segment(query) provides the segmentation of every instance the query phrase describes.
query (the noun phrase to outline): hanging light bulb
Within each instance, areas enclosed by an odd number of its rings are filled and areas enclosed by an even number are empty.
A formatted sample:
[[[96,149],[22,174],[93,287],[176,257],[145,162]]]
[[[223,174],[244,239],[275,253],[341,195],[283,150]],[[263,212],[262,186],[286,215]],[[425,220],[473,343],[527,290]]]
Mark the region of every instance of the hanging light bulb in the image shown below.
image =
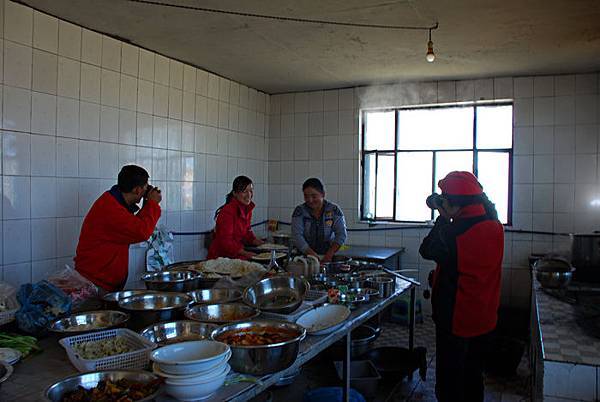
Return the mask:
[[[429,63],[432,63],[435,59],[435,54],[433,50],[433,43],[431,39],[431,29],[429,29],[429,40],[427,44],[427,48],[426,59]]]

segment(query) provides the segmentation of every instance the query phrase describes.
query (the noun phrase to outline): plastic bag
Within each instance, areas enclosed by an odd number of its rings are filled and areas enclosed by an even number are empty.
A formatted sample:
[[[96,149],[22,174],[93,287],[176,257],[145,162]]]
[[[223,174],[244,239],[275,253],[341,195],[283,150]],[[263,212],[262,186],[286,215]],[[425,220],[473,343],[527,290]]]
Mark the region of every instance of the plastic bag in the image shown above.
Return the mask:
[[[48,324],[63,314],[71,313],[72,299],[60,289],[47,281],[43,280],[35,284],[28,284],[22,285],[17,293],[17,299],[22,306],[16,314],[17,325],[20,329],[28,333],[39,335],[45,333]]]
[[[16,297],[16,289],[12,286],[4,282],[0,282],[0,313],[10,311],[8,310],[18,309],[19,307]]]
[[[146,256],[146,270],[150,272],[155,272],[160,271],[165,266],[174,263],[173,250],[173,245],[172,243],[174,239],[173,234],[166,229],[167,228],[162,225],[156,228],[148,241],[149,247]]]
[[[65,265],[64,269],[52,275],[48,278],[48,282],[54,285],[60,289],[71,298],[74,306],[78,305],[91,298],[94,298],[98,296],[98,288],[94,284],[68,265]]]

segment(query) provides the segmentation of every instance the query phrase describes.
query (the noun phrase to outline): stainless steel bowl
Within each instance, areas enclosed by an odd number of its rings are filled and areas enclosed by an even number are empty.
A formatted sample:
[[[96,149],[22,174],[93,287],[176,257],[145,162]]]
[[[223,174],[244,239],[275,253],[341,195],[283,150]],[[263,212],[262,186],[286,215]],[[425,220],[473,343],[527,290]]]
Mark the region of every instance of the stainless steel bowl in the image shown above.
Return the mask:
[[[188,308],[185,312],[186,318],[197,321],[209,323],[221,324],[249,320],[257,317],[260,312],[256,309],[243,303],[229,303],[227,304],[198,304]]]
[[[281,233],[277,233],[279,234],[274,234],[272,235],[273,243],[286,246],[287,247],[289,247],[291,243],[291,237],[289,234]]]
[[[67,317],[58,319],[49,324],[48,330],[60,336],[70,336],[114,328],[123,327],[128,322],[130,315],[124,312],[118,311],[105,310],[101,311],[92,311],[81,313],[71,315]]]
[[[183,312],[187,306],[193,302],[192,297],[184,293],[166,292],[157,292],[154,293],[129,297],[119,301],[119,308],[130,313],[129,327],[135,330],[139,330],[157,322],[178,320],[183,317]]]
[[[213,331],[212,336],[214,340],[221,341],[228,335],[232,335],[239,332],[262,332],[266,329],[277,331],[284,331],[290,333],[291,338],[287,341],[268,345],[248,346],[242,346],[230,345],[232,353],[229,363],[234,370],[241,373],[245,373],[253,375],[263,375],[277,372],[288,368],[294,363],[297,357],[299,349],[300,341],[304,339],[306,335],[306,329],[294,323],[282,321],[268,320],[257,320],[222,326]]]
[[[189,320],[183,320],[179,321],[174,321],[155,324],[140,331],[140,335],[160,346],[164,346],[169,344],[187,341],[195,341],[205,339],[210,339],[211,332],[218,327],[215,325]]]
[[[152,293],[156,292],[156,291],[144,289],[140,289],[136,290],[126,290],[114,292],[107,293],[101,298],[105,304],[106,309],[111,310],[118,308],[118,301],[122,299],[134,296]]]
[[[206,304],[218,304],[234,302],[240,300],[242,297],[242,292],[238,290],[229,288],[214,288],[210,289],[200,289],[189,292],[188,293],[194,300],[195,303]]]
[[[87,389],[96,387],[99,381],[106,380],[117,381],[123,379],[146,383],[160,379],[157,375],[146,371],[138,370],[109,370],[105,371],[97,371],[74,375],[61,380],[48,387],[45,394],[46,400],[54,402],[58,402],[62,401],[66,393],[74,391],[80,386]],[[159,394],[160,389],[158,386],[155,392],[145,398],[137,400],[138,402],[143,401],[151,401]]]
[[[199,277],[197,273],[190,271],[163,271],[161,272],[151,273],[143,276],[142,279],[145,283],[146,287],[151,290],[167,291],[172,292],[188,292],[197,289],[199,284]]]
[[[395,287],[395,279],[385,276],[376,276],[367,280],[367,286],[378,290],[380,298],[385,298],[390,297],[394,293]]]
[[[246,303],[262,311],[283,314],[288,314],[293,312],[302,304],[304,297],[310,286],[305,279],[287,274],[281,274],[270,278],[266,278],[247,288],[244,292],[243,298]]]
[[[12,375],[13,371],[13,367],[7,363],[3,361],[0,361],[0,385],[5,381]]]

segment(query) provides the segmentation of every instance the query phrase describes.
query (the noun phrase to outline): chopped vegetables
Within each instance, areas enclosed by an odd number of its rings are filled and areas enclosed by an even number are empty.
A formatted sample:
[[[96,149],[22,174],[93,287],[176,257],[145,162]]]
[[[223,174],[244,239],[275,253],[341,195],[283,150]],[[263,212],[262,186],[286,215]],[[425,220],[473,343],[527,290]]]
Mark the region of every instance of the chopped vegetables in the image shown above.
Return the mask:
[[[41,350],[37,345],[37,338],[30,336],[23,336],[19,335],[0,332],[0,347],[4,347],[16,349],[22,353],[23,357],[25,357],[30,354],[41,351]]]
[[[126,339],[120,336],[115,336],[117,337],[102,340],[83,342],[72,347],[80,357],[87,360],[93,360],[111,356],[130,352],[133,350],[126,340]]]

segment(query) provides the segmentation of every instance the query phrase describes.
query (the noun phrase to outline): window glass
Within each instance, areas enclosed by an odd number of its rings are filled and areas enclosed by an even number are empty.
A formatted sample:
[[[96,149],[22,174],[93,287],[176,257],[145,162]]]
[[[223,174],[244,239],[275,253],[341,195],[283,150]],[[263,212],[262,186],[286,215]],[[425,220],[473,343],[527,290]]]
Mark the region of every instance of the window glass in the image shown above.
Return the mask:
[[[365,113],[365,150],[393,150],[395,145],[395,111],[390,111],[388,112],[371,112]]]
[[[396,220],[415,221],[425,221],[431,219],[431,210],[426,206],[425,201],[426,197],[432,193],[432,152],[403,152],[398,154],[396,206]]]
[[[445,151],[445,152],[436,152],[436,172],[434,181],[435,183],[435,191],[439,192],[440,190],[437,185],[438,181],[445,177],[449,173],[452,171],[466,171],[473,172],[473,151]]]
[[[375,194],[376,172],[375,166],[376,154],[365,154],[364,179],[364,197],[363,214],[366,219],[375,219]]]
[[[473,107],[453,107],[449,108],[417,109],[399,110],[399,150],[459,149],[473,148]]]
[[[481,106],[477,108],[477,147],[480,149],[491,149],[512,148],[512,117],[513,109],[511,105],[504,105],[502,106]]]
[[[484,191],[490,200],[495,204],[499,220],[503,223],[508,223],[508,206],[509,184],[509,178],[508,174],[509,168],[509,154],[505,152],[478,152],[478,178],[483,187]]]

